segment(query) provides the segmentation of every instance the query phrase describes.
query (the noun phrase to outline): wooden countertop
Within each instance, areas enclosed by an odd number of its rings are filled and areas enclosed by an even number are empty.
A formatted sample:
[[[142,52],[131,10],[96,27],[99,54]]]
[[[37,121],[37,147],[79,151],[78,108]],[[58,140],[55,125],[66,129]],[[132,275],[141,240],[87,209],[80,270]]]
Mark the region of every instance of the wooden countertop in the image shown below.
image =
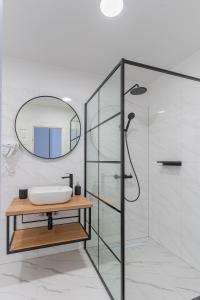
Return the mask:
[[[67,202],[62,204],[44,205],[33,205],[30,201],[29,199],[23,199],[15,198],[12,202],[8,209],[5,211],[6,216],[13,216],[20,215],[33,214],[49,212],[63,211],[80,209],[85,208],[90,208],[92,207],[92,203],[86,198],[84,196],[80,195],[81,196],[74,196]]]

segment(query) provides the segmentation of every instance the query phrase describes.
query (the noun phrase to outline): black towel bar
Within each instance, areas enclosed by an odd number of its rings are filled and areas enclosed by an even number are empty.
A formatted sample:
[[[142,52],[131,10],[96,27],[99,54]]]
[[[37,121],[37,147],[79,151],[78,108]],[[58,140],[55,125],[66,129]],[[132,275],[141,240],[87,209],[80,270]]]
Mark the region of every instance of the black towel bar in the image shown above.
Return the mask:
[[[157,161],[157,163],[160,163],[164,166],[182,166],[182,161]]]

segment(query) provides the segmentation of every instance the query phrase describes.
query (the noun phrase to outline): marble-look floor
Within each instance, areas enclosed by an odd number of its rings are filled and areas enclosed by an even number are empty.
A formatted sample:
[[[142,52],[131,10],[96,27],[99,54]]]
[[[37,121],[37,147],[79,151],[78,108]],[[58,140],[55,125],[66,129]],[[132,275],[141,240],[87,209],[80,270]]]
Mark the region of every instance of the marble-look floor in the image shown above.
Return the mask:
[[[74,251],[49,255],[43,257],[28,259],[23,261],[0,264],[0,299],[7,300],[43,300],[48,298],[48,300],[77,300],[81,299],[86,300],[108,300],[110,299],[87,256],[83,249]],[[200,296],[200,271],[196,270],[180,259],[163,247],[150,239],[131,246],[126,247],[126,300],[190,300]],[[116,271],[112,266],[112,273]]]
[[[0,299],[5,300],[42,300],[46,299],[51,300],[77,300],[81,299],[86,300],[108,300],[110,299],[87,256],[83,249],[74,251],[50,255],[44,257],[29,259],[19,262],[13,262],[0,265]]]
[[[142,243],[126,249],[126,300],[190,300],[199,296],[200,296],[200,271],[197,271],[182,260],[174,255],[165,248],[150,239]]]

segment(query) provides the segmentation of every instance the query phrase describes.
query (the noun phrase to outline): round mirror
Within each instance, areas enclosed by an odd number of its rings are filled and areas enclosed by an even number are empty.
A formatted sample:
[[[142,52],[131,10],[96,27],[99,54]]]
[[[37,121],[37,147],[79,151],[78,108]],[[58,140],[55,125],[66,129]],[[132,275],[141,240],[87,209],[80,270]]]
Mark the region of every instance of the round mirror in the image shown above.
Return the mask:
[[[77,145],[80,139],[81,131],[81,127],[80,120],[76,112],[69,104],[58,98],[50,96],[40,96],[27,101],[18,111],[15,121],[15,129],[17,137],[21,145],[28,151],[38,157],[48,159],[55,159],[69,154]]]

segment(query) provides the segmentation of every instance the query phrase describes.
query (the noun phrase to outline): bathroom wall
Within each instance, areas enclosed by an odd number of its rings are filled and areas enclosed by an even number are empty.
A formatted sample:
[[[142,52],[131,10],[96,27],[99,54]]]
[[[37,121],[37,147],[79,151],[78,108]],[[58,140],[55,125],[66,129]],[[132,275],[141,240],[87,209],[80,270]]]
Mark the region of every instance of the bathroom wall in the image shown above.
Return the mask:
[[[4,159],[2,162],[2,180],[1,203],[1,229],[0,260],[13,259],[20,259],[26,257],[41,255],[47,253],[56,252],[77,247],[77,244],[46,249],[8,256],[5,257],[5,250],[6,246],[5,235],[6,233],[4,212],[11,202],[13,198],[18,195],[18,189],[23,186],[61,184],[66,183],[60,178],[67,172],[72,172],[74,175],[74,182],[79,181],[83,189],[84,175],[84,103],[101,81],[103,77],[92,74],[89,74],[73,70],[50,66],[24,60],[6,57],[3,61],[3,82],[2,105],[2,128],[1,133],[2,139],[2,143],[17,142],[14,127],[14,120],[17,112],[21,105],[28,100],[36,96],[43,95],[50,95],[58,97],[69,97],[73,99],[72,105],[79,115],[81,122],[82,130],[80,143],[76,148],[69,156],[56,160],[44,160],[34,157],[22,149],[9,161],[10,174],[6,171]]]
[[[200,227],[200,124],[200,83],[162,74],[160,77],[148,86],[148,93],[150,102],[149,135],[149,149],[150,153],[149,160],[149,171],[150,189],[149,193],[150,201],[150,236],[196,268],[200,269],[200,236],[198,228]],[[174,69],[176,71],[194,76],[200,77],[200,51],[186,60]],[[183,163],[182,167],[162,167],[155,162],[158,160],[181,160]]]

